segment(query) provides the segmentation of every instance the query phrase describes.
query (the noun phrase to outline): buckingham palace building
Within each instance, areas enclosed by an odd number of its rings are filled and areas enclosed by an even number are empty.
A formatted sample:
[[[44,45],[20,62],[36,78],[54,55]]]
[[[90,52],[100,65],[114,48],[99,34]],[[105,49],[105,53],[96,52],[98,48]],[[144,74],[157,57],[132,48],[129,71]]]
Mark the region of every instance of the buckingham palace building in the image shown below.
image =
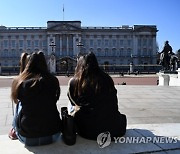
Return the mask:
[[[47,27],[12,27],[0,26],[0,60],[1,66],[18,66],[21,53],[24,52],[30,53],[41,50],[45,53],[47,60],[53,51],[57,62],[64,57],[68,57],[76,59],[77,55],[82,54],[88,53],[90,51],[94,52],[97,57],[98,61],[100,65],[129,65],[131,62],[136,65],[143,64],[156,64],[157,58],[157,45],[156,41],[157,29],[156,25],[134,25],[132,26],[124,25],[117,27],[87,27],[81,26],[81,21],[47,21]]]

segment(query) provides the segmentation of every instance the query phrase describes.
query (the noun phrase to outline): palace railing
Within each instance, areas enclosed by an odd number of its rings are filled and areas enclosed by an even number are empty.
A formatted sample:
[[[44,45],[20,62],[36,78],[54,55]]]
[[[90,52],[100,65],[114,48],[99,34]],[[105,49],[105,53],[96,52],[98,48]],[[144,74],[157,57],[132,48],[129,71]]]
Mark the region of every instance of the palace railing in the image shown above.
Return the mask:
[[[160,69],[161,71],[161,65],[133,65],[133,72],[130,72],[130,65],[99,65],[101,69],[110,74],[115,74],[126,73],[145,74],[151,74],[159,72]],[[14,75],[18,74],[20,69],[19,66],[0,66],[1,71],[0,72],[3,75]],[[70,74],[74,74],[74,71],[76,66],[72,65],[71,67],[69,64],[68,69],[65,67],[61,67],[57,66],[56,68],[58,76],[59,75],[63,75],[67,73],[68,72]]]

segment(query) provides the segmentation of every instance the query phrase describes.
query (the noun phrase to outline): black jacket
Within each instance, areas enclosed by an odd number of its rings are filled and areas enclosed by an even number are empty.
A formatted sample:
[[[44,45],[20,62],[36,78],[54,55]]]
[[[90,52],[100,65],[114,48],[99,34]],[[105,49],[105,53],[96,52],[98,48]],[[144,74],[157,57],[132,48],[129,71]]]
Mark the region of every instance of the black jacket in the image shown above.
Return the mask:
[[[57,108],[56,104],[58,99],[59,99],[60,94],[60,90],[59,83],[58,79],[50,74],[45,74],[47,75],[44,75],[36,81],[36,82],[32,87],[32,83],[36,80],[33,78],[25,81],[20,85],[18,94],[18,98],[20,101],[22,105],[22,109],[21,126],[21,131],[19,132],[22,136],[31,138],[47,136],[52,135],[60,131],[61,129],[61,122]]]
[[[86,138],[91,139],[97,139],[97,137],[100,133],[108,131],[111,133],[111,137],[117,137],[122,136],[125,134],[126,130],[126,116],[122,114],[118,111],[117,91],[114,86],[112,90],[110,91],[107,86],[108,81],[109,82],[113,82],[111,77],[105,73],[103,73],[102,76],[101,81],[104,86],[103,87],[100,93],[96,94],[95,95],[91,88],[86,93],[81,96],[74,95],[75,81],[74,79],[71,79],[69,83],[69,89],[68,96],[73,106],[75,103],[80,106],[80,110],[75,114],[75,121],[79,135]]]

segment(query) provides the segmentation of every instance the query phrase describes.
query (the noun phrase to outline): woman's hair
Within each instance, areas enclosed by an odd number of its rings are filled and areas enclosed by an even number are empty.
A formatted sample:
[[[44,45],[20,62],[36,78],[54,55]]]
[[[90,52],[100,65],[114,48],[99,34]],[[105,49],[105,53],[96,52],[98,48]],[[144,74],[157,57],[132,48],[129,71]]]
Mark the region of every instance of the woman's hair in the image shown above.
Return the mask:
[[[45,57],[43,53],[44,52],[38,51],[40,52],[36,52],[32,53],[24,71],[24,74],[37,74],[35,75],[46,73],[48,72],[48,69]]]
[[[90,89],[95,93],[93,94],[100,93],[102,90],[102,88],[107,87],[109,87],[106,89],[111,90],[114,86],[114,84],[111,78],[105,73],[101,70],[98,64],[97,58],[93,52],[91,52],[86,55],[79,58],[75,71],[74,80],[75,78],[75,88],[74,95],[78,95],[79,97],[82,93],[91,92],[89,91]]]
[[[14,80],[12,84],[11,95],[12,100],[16,103],[18,102],[17,98],[18,94],[18,91],[19,87],[23,81],[28,80],[26,79],[34,78],[34,81],[31,86],[32,87],[36,84],[37,80],[44,74],[45,74],[49,73],[45,57],[43,53],[44,52],[38,51],[40,52],[36,52],[32,53],[32,54],[29,59],[23,72]]]
[[[29,59],[30,55],[28,53],[24,52],[21,54],[20,60],[19,64],[20,62],[20,74],[23,72]]]

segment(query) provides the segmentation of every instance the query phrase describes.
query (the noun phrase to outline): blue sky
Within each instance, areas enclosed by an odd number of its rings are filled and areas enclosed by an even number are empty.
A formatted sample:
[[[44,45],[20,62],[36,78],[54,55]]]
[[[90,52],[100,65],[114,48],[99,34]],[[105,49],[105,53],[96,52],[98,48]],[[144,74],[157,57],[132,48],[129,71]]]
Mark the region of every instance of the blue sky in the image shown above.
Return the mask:
[[[63,20],[63,3],[64,5],[64,20],[80,20],[83,27],[84,26],[116,26],[129,25],[131,26],[139,24],[152,25],[157,25],[158,30],[157,37],[157,42],[161,51],[164,44],[164,41],[169,40],[169,42],[172,47],[174,52],[180,48],[180,9],[180,0],[0,0],[0,24],[9,27],[22,27],[27,26],[46,27],[48,21],[56,21]]]

